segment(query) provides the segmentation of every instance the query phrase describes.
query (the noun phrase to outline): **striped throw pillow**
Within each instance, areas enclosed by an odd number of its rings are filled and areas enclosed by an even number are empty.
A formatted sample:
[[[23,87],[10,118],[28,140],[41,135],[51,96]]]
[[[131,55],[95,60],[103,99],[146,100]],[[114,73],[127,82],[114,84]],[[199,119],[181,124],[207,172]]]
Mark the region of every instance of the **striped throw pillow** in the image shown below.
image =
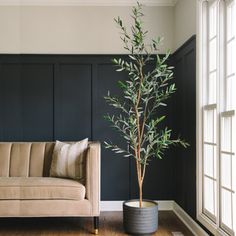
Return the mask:
[[[80,181],[80,182],[84,182],[85,178],[85,173],[84,169],[85,165],[85,157],[88,145],[88,140],[87,138],[83,140],[72,144],[56,141],[52,157],[52,161],[50,171],[50,176],[53,177],[60,177],[76,179]]]

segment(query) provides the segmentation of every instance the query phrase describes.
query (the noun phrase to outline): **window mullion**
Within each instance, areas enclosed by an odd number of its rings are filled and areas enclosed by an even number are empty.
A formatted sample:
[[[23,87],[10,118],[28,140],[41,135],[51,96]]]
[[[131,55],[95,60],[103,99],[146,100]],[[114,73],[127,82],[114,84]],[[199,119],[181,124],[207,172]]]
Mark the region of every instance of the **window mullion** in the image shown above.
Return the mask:
[[[219,22],[218,33],[219,37],[218,38],[218,47],[219,51],[218,64],[219,69],[218,78],[218,85],[217,112],[218,113],[217,118],[218,119],[217,130],[218,135],[217,136],[218,143],[217,152],[218,161],[217,162],[218,182],[217,187],[218,187],[217,191],[218,199],[217,204],[218,208],[217,215],[217,227],[220,228],[221,222],[221,201],[222,197],[221,192],[221,145],[222,147],[221,140],[221,115],[224,110],[225,104],[225,72],[225,68],[226,64],[225,59],[226,58],[225,53],[225,25],[226,27],[225,18],[225,9],[224,2],[220,0],[219,4],[218,15],[219,13],[218,22]]]

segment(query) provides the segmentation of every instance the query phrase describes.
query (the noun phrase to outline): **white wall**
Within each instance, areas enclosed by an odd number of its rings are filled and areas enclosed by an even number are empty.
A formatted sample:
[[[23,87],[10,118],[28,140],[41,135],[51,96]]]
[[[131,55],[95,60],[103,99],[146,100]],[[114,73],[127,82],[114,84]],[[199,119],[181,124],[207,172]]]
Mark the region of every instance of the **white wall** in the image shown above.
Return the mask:
[[[131,22],[130,19],[131,8],[126,6],[124,7],[113,6],[115,7],[77,6],[76,7],[70,6],[24,6],[20,7],[14,6],[0,6],[0,53],[48,53],[55,54],[59,53],[68,54],[119,54],[125,53],[118,34],[119,30],[114,23],[113,18],[119,16],[123,18],[125,22]],[[174,7],[144,7],[145,18],[144,19],[146,28],[150,31],[150,37],[164,36],[165,40],[162,52],[168,49],[172,49],[174,44],[173,40],[174,36],[173,28],[174,20]]]
[[[177,49],[187,40],[193,35],[196,34],[196,4],[197,0],[178,0],[174,8],[174,44],[173,48],[174,52]]]

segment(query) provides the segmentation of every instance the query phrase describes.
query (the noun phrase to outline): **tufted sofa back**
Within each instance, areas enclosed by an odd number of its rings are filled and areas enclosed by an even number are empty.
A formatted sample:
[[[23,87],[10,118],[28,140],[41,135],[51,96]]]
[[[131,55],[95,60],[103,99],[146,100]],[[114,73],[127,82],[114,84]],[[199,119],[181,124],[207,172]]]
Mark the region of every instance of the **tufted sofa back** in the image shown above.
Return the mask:
[[[48,177],[50,169],[52,154],[55,143],[51,142],[27,142],[23,143],[13,142],[15,143],[7,142],[0,142],[0,177]]]

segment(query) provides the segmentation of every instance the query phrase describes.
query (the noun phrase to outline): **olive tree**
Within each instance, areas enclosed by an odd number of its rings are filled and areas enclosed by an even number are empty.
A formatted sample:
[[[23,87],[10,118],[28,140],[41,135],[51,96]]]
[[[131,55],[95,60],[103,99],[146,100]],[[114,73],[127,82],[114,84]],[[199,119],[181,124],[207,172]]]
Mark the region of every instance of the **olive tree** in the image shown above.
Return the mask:
[[[172,82],[173,76],[173,67],[169,66],[167,62],[171,52],[167,52],[164,56],[159,55],[159,48],[162,40],[161,38],[153,39],[146,43],[147,39],[148,31],[144,30],[143,21],[142,5],[138,4],[132,10],[133,24],[129,30],[123,23],[120,17],[116,18],[115,21],[121,31],[121,38],[128,55],[127,59],[116,58],[112,60],[118,72],[124,71],[128,74],[128,78],[125,82],[119,81],[118,83],[122,91],[122,97],[112,96],[109,92],[105,99],[108,104],[120,111],[118,115],[114,115],[107,114],[104,118],[111,123],[111,126],[117,130],[127,142],[127,150],[111,142],[105,142],[105,147],[117,153],[122,153],[126,157],[130,157],[134,158],[136,165],[137,177],[139,189],[139,206],[142,207],[142,203],[143,195],[142,190],[147,166],[151,158],[157,158],[162,159],[165,151],[172,145],[180,144],[184,147],[188,147],[188,143],[183,140],[179,137],[175,139],[172,138],[172,130],[167,127],[160,127],[160,123],[163,122],[166,116],[162,115],[158,116],[158,112],[162,106],[167,106],[166,101],[176,90],[175,83]],[[150,63],[155,67],[151,70],[147,67]]]

